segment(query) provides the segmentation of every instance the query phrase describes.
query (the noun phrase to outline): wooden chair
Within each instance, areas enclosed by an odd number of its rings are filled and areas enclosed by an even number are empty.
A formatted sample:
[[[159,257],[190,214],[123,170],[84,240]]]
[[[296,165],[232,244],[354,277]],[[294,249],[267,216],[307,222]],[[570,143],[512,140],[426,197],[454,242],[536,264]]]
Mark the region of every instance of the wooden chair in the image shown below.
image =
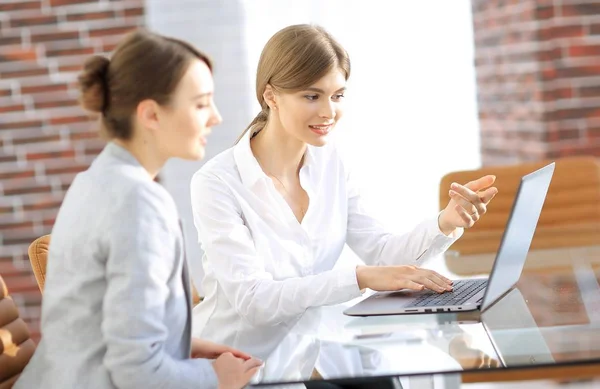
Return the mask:
[[[30,337],[30,333],[26,324],[19,316],[18,309],[9,294],[5,283],[0,274],[0,389],[8,389],[12,387],[27,364],[35,351],[36,345]]]
[[[47,262],[48,252],[50,241],[50,235],[45,235],[38,238],[33,242],[30,245],[28,249],[28,253],[32,268],[37,282],[41,292],[43,293],[45,282],[45,277]],[[201,299],[192,281],[191,285],[192,295],[192,301],[194,306],[198,304],[201,300]]]
[[[600,244],[600,164],[595,157],[567,157],[556,161],[556,168],[531,247],[532,250],[595,245]],[[463,184],[487,174],[494,174],[497,178],[495,183],[499,192],[490,204],[486,214],[449,249],[459,256],[446,255],[446,263],[449,269],[457,274],[470,274],[479,273],[484,268],[489,270],[498,247],[512,206],[521,177],[545,165],[552,161],[539,161],[503,166],[492,166],[474,170],[453,172],[445,175],[441,180],[439,202],[440,210],[449,202],[448,191],[452,182],[457,182]],[[469,255],[490,253],[488,262],[480,265],[468,262]]]

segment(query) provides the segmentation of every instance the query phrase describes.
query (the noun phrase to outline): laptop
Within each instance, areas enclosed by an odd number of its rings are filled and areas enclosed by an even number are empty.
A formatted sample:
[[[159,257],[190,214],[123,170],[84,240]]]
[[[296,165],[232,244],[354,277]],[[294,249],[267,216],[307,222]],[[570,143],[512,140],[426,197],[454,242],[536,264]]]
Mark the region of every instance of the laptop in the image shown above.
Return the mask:
[[[509,218],[489,278],[473,278],[454,281],[453,292],[439,293],[428,290],[420,291],[403,290],[392,292],[378,292],[345,310],[344,314],[352,316],[390,315],[420,313],[455,312],[477,310],[484,311],[511,290],[520,278],[555,168],[554,162],[522,177],[515,198]]]
[[[513,367],[544,364],[551,364],[555,361],[551,350],[545,339],[543,334],[528,306],[527,302],[523,297],[518,288],[513,288],[491,308],[481,313],[480,317],[486,333],[503,367]]]

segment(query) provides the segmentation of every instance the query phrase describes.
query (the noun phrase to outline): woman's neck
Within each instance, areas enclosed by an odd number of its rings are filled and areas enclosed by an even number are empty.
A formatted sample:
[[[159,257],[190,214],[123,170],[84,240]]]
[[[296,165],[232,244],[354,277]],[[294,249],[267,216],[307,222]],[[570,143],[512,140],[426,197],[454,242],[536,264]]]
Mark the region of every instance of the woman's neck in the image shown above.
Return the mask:
[[[153,181],[166,162],[165,158],[161,156],[156,147],[153,147],[151,142],[135,138],[130,140],[114,139],[113,142],[118,145],[124,148],[131,153],[147,172]]]
[[[297,177],[301,166],[306,148],[306,143],[290,136],[281,127],[277,128],[275,123],[268,123],[251,141],[251,148],[254,155],[264,171],[268,175],[272,175],[280,179],[284,179],[288,180]]]

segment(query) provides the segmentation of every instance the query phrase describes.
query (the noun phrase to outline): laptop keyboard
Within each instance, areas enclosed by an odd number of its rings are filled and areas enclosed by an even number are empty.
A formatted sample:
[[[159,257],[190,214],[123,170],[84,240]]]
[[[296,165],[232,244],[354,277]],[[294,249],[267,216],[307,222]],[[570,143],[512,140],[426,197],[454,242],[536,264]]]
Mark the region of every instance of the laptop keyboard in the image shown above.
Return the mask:
[[[431,291],[418,297],[410,306],[411,307],[458,305],[465,303],[467,301],[473,296],[486,287],[487,283],[487,279],[473,279],[469,280],[459,280],[453,282],[453,292],[438,293]]]

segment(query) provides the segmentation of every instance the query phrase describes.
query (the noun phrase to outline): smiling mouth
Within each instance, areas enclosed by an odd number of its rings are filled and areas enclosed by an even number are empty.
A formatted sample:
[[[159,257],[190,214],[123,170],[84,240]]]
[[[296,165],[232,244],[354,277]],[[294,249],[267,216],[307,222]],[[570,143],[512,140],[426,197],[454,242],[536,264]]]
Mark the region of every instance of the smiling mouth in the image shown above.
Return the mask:
[[[315,133],[319,135],[325,135],[329,133],[333,127],[333,124],[328,124],[326,125],[309,125],[309,128]]]

